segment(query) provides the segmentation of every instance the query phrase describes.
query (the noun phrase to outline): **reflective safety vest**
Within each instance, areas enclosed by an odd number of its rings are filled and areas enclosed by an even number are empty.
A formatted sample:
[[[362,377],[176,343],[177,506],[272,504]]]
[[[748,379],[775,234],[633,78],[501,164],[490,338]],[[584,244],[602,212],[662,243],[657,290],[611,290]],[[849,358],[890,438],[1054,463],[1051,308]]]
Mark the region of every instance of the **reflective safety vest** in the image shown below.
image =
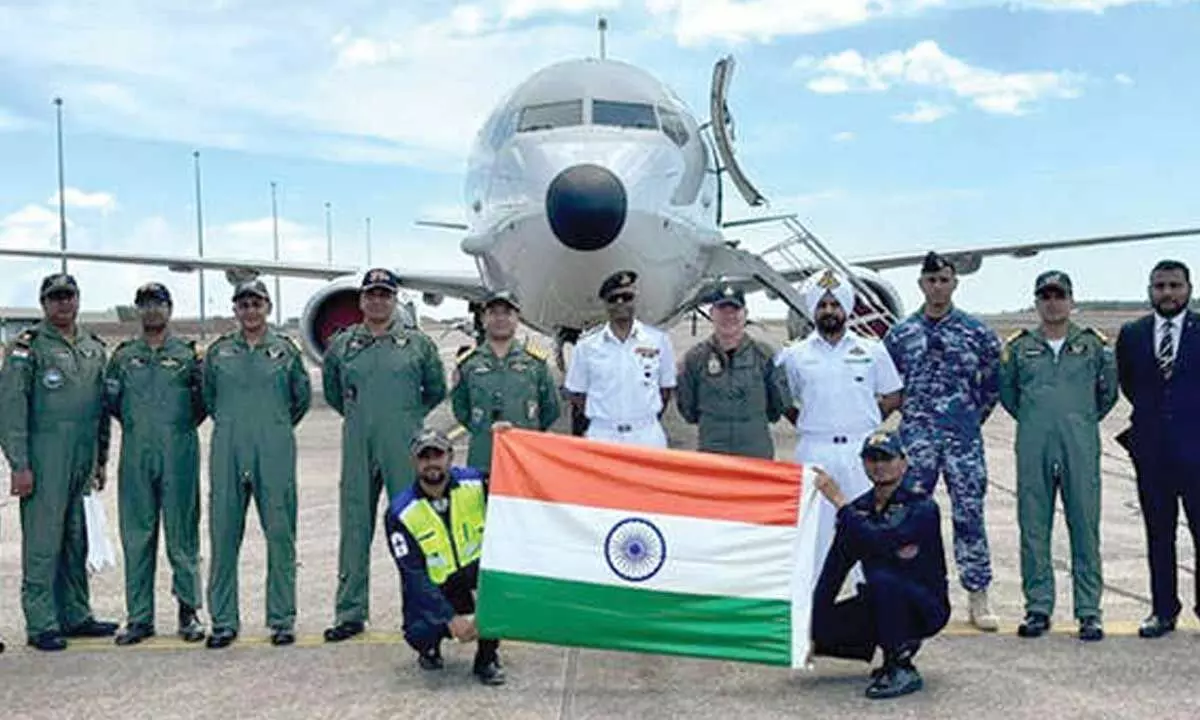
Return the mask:
[[[485,498],[482,482],[463,479],[450,489],[449,534],[444,522],[427,498],[418,498],[408,504],[400,514],[400,520],[423,551],[430,580],[439,587],[456,571],[479,559],[481,555],[485,515]]]

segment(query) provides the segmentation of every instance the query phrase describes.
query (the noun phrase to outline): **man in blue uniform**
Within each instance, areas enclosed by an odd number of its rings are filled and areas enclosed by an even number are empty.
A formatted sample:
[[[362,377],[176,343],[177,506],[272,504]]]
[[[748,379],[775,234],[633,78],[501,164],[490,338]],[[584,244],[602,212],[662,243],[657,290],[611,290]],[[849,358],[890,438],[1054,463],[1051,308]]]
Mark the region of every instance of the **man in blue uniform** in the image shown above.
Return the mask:
[[[908,464],[899,436],[894,432],[879,432],[866,437],[860,454],[874,488],[849,501],[831,476],[817,469],[817,488],[837,509],[837,527],[834,543],[824,565],[814,597],[812,626],[814,654],[871,661],[877,645],[883,652],[883,665],[872,672],[873,680],[864,693],[873,700],[896,697],[918,691],[924,684],[912,661],[923,639],[934,636],[947,624],[950,614],[946,568],[937,503],[918,485],[903,481]],[[837,597],[854,563],[861,561],[866,582],[858,584],[856,596],[838,603]]]
[[[1000,338],[985,324],[953,305],[952,296],[957,286],[957,271],[944,257],[932,252],[924,258],[919,284],[926,301],[916,313],[894,326],[885,337],[885,344],[903,380],[901,436],[909,458],[909,479],[932,495],[939,474],[944,475],[952,506],[954,550],[961,585],[969,592],[969,619],[979,630],[997,631],[998,621],[989,608],[987,589],[993,580],[984,517],[987,474],[981,428],[999,401]]]
[[[485,476],[474,468],[450,466],[453,455],[451,440],[443,432],[426,428],[413,439],[411,449],[418,482],[393,498],[385,519],[391,552],[401,574],[403,630],[406,641],[419,653],[418,663],[423,670],[440,670],[444,666],[440,648],[441,640],[452,637],[462,642],[478,641],[473,670],[480,683],[497,686],[506,682],[498,658],[498,640],[479,638],[474,616],[479,564],[482,548],[486,502]],[[508,423],[498,423],[494,427],[501,431]]]

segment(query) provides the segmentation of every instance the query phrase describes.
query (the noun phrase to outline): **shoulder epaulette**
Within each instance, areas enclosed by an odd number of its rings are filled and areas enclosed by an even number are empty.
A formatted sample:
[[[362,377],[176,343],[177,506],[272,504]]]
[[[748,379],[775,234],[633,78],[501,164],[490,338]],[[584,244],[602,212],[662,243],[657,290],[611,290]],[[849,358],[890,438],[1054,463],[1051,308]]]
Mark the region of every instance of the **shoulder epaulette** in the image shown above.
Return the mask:
[[[463,347],[456,353],[455,360],[457,364],[462,364],[478,350],[478,346],[471,346],[467,347]]]
[[[107,347],[105,340],[97,333],[93,331],[87,331],[88,336],[99,344],[103,347]]]
[[[278,335],[297,353],[302,353],[301,349],[299,345],[291,336],[282,333]]]
[[[35,326],[31,328],[28,328],[19,333],[14,340],[14,345],[21,347],[30,348],[33,342],[36,338],[38,334],[38,330]]]
[[[1106,346],[1109,342],[1109,338],[1099,330],[1093,327],[1087,326],[1081,327],[1081,332],[1091,334],[1097,337],[1100,342]]]
[[[523,347],[526,353],[538,360],[545,362],[549,359],[549,353],[540,347],[527,340]]]
[[[1010,344],[1014,342],[1021,337],[1027,334],[1029,330],[1022,328],[1012,332],[1005,340],[1005,345]]]

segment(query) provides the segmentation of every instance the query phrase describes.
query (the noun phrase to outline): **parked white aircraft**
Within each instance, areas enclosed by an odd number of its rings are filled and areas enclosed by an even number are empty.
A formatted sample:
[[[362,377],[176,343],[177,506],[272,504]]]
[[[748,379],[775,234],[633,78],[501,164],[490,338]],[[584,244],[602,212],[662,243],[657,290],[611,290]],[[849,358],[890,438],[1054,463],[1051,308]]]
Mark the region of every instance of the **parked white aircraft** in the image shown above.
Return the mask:
[[[669,88],[639,67],[609,59],[586,58],[553,64],[530,76],[501,102],[478,133],[465,176],[465,223],[425,223],[465,232],[460,249],[475,259],[478,272],[467,276],[397,271],[403,286],[422,293],[425,303],[437,305],[446,296],[467,300],[478,325],[479,301],[493,289],[508,288],[520,298],[525,323],[556,338],[560,368],[562,346],[607,317],[596,293],[603,278],[620,269],[640,274],[639,318],[654,324],[667,325],[697,306],[712,287],[721,282],[739,282],[748,290],[764,289],[788,303],[793,336],[811,329],[795,286],[825,262],[849,272],[861,294],[856,320],[879,333],[904,312],[898,293],[877,271],[920,264],[926,251],[841,262],[790,216],[722,222],[722,180],[727,178],[751,207],[766,201],[748,181],[734,158],[726,99],[734,61],[727,56],[714,66],[709,122],[702,123]],[[0,249],[0,255],[159,265],[175,271],[223,270],[231,283],[261,274],[332,280],[309,300],[301,320],[304,344],[313,358],[320,358],[336,330],[358,321],[359,266],[75,251]],[[780,267],[738,247],[726,238],[726,229],[761,221],[782,221],[814,251],[810,259]],[[976,271],[985,256],[1031,256],[1043,250],[1200,234],[1200,228],[1066,240],[1033,242],[944,251],[963,275]]]

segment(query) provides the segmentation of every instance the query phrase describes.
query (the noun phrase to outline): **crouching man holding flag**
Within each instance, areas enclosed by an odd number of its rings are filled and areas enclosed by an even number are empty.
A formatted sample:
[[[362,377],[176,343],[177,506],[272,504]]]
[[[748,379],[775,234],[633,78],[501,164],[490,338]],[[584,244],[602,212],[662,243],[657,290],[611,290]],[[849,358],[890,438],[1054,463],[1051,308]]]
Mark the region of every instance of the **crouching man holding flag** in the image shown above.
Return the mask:
[[[923,639],[934,636],[947,624],[951,612],[938,505],[921,488],[901,483],[908,465],[898,434],[893,432],[880,432],[869,435],[862,444],[861,458],[874,488],[853,499],[847,499],[833,477],[817,469],[816,489],[837,509],[835,538],[818,581],[813,603],[812,630],[813,654],[872,661],[877,645],[883,652],[883,665],[872,672],[873,681],[866,690],[867,698],[878,699],[902,696],[919,690],[924,684],[912,661]],[[861,561],[866,581],[857,585],[855,597],[838,602],[839,592],[854,563]]]

